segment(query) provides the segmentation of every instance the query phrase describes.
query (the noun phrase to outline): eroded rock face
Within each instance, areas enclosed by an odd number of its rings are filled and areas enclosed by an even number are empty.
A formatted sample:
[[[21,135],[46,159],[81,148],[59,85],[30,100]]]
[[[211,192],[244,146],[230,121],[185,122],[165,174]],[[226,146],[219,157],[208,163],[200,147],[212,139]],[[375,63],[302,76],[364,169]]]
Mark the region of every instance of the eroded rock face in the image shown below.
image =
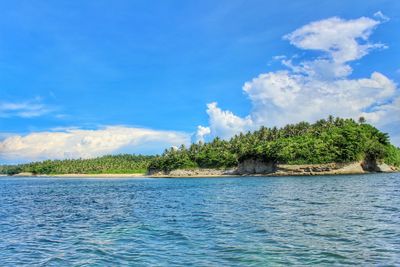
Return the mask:
[[[322,175],[345,174],[360,174],[368,172],[392,172],[397,171],[397,169],[384,163],[380,163],[375,161],[362,161],[347,163],[336,163],[314,164],[293,165],[285,164],[276,164],[272,162],[267,162],[260,159],[246,159],[238,164],[238,168],[226,169],[197,169],[175,170],[167,173],[155,170],[147,174],[156,177],[202,177],[213,176],[236,175],[257,175],[276,176],[299,175]]]
[[[240,174],[265,174],[272,173],[276,171],[276,167],[274,163],[270,162],[266,162],[258,159],[247,159],[241,162],[240,162],[237,169],[237,173]]]
[[[362,163],[360,162],[355,162],[353,163],[349,163],[337,169],[336,172],[339,174],[360,174],[365,172],[366,171],[363,167]]]
[[[391,172],[395,171],[395,168],[393,168],[390,166],[384,163],[380,163],[382,164],[377,164],[377,166],[375,167],[377,167],[376,171],[379,172]]]
[[[282,164],[278,164],[276,174],[279,175],[308,175],[331,174],[349,174],[362,173],[364,172],[361,166],[360,162],[356,162],[352,163],[336,163],[314,164],[300,164],[296,165]]]
[[[387,164],[383,162],[378,162],[374,160],[365,160],[362,162],[362,166],[365,171],[374,172],[392,172],[396,171],[396,168]]]
[[[363,169],[363,170],[371,172],[376,172],[378,169],[378,165],[376,161],[377,160],[373,160],[365,159],[366,160],[362,161],[361,165]]]

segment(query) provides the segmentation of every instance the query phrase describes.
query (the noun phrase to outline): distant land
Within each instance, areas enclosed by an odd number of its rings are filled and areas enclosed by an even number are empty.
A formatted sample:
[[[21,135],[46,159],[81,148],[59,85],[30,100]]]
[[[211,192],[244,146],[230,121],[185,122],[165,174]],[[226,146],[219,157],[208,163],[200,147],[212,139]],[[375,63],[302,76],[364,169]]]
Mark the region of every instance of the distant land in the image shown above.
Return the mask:
[[[80,159],[48,160],[24,164],[0,166],[0,174],[25,176],[30,175],[39,175],[85,177],[91,176],[98,177],[133,177],[146,175],[156,177],[179,177],[198,176],[202,177],[232,175],[304,175],[327,174],[351,174],[371,172],[387,172],[398,171],[400,166],[400,149],[391,144],[389,136],[366,122],[362,116],[359,120],[336,118],[331,116],[326,119],[322,119],[312,124],[305,122],[287,125],[281,128],[271,128],[261,127],[258,131],[243,133],[235,136],[229,140],[223,140],[217,137],[210,142],[204,143],[195,143],[187,148],[183,145],[178,148],[167,149],[162,155],[147,156],[126,154],[120,155],[111,155],[90,159]]]

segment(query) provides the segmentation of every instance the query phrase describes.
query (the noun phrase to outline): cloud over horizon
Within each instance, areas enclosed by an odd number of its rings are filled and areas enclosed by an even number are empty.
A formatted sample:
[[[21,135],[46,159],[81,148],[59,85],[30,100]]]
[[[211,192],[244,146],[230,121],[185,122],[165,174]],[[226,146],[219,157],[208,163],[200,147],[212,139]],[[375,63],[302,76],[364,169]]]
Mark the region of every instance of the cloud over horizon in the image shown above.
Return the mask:
[[[285,56],[278,56],[283,66],[281,70],[263,73],[245,83],[242,89],[251,102],[252,108],[250,114],[243,118],[236,116],[233,112],[221,110],[215,102],[207,105],[207,112],[209,116],[209,126],[204,128],[209,129],[209,137],[219,136],[223,138],[228,138],[242,131],[253,130],[263,125],[271,127],[304,121],[312,121],[332,115],[349,118],[356,118],[363,116],[371,123],[383,130],[388,130],[397,146],[400,139],[397,133],[393,131],[400,122],[400,102],[399,91],[396,84],[382,73],[375,71],[368,77],[356,79],[350,77],[354,69],[349,65],[365,56],[373,50],[388,48],[383,44],[370,42],[369,38],[375,28],[380,24],[389,20],[380,13],[377,20],[365,17],[351,20],[347,20],[335,17],[309,23],[284,36],[283,39],[288,41],[297,48],[302,50],[318,52],[322,55],[306,60],[299,60]]]
[[[159,131],[150,129],[121,126],[107,126],[103,128],[94,130],[73,129],[69,129],[54,131],[31,133],[23,136],[17,135],[6,137],[0,144],[0,161],[11,163],[51,159],[82,158],[90,158],[107,154],[118,153],[158,153],[163,151],[161,149],[173,146],[177,146],[190,143],[190,135],[185,133],[173,131]]]

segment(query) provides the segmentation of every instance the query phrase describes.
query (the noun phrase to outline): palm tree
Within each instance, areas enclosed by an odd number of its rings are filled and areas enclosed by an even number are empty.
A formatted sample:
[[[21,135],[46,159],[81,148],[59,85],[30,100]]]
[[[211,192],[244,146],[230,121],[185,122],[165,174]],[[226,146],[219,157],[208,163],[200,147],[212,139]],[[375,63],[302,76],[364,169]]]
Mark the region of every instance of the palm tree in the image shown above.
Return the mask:
[[[365,117],[361,116],[360,116],[358,120],[359,123],[362,124],[366,123],[366,121]]]

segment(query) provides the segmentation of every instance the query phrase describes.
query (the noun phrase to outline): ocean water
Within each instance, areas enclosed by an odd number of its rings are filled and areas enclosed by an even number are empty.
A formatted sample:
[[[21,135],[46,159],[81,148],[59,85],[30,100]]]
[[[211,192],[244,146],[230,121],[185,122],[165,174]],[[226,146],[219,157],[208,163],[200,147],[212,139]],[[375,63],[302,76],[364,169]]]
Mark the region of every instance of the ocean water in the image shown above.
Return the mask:
[[[0,177],[0,266],[226,266],[347,265],[400,265],[400,173],[344,176],[227,178],[131,179],[19,178]]]

